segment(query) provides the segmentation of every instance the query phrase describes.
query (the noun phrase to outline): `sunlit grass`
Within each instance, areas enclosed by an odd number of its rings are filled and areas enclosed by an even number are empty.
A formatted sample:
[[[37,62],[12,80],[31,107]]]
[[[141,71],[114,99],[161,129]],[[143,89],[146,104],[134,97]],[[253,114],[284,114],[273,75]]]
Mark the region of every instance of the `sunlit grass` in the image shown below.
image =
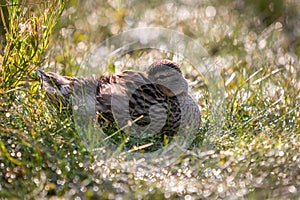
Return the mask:
[[[36,198],[58,196],[64,198],[72,197],[113,199],[119,197],[126,199],[140,198],[144,199],[181,198],[243,198],[257,199],[296,198],[300,191],[300,131],[300,103],[299,58],[297,54],[297,38],[293,38],[285,27],[290,27],[277,16],[284,15],[280,9],[281,1],[273,3],[274,10],[266,12],[262,2],[252,7],[248,1],[241,5],[232,5],[224,6],[219,2],[194,6],[176,3],[167,4],[158,2],[146,5],[135,2],[137,6],[142,6],[145,11],[133,10],[116,2],[88,4],[82,2],[70,1],[66,9],[63,1],[58,1],[28,4],[24,1],[17,1],[8,6],[10,28],[6,35],[6,43],[5,54],[0,56],[0,197],[9,198]],[[100,127],[107,136],[105,140],[113,142],[116,148],[116,152],[109,152],[104,148],[94,145],[92,150],[86,146],[77,130],[69,110],[53,104],[45,95],[35,71],[38,67],[68,75],[75,75],[80,72],[79,66],[90,44],[99,42],[124,30],[139,26],[139,22],[149,25],[165,27],[178,30],[200,42],[207,48],[221,73],[223,83],[225,90],[224,115],[216,119],[210,109],[210,99],[200,74],[189,72],[189,65],[182,61],[183,70],[190,82],[191,91],[201,106],[201,126],[190,148],[182,151],[178,159],[168,167],[161,167],[161,161],[168,161],[169,157],[156,161],[141,159],[134,156],[139,152],[147,152],[150,144],[168,144],[168,137],[161,141],[153,138],[140,144],[137,138],[132,141],[114,125]],[[172,59],[174,55],[163,52],[146,50],[134,52],[119,59],[122,69],[132,69],[139,64],[144,65],[156,58],[167,57]],[[103,72],[116,72],[118,67],[113,61],[109,61],[107,69],[103,68]],[[206,14],[208,6],[213,6],[216,11],[216,17],[207,17]],[[249,10],[254,8],[258,10],[254,17]],[[161,17],[151,17],[154,12]],[[178,8],[178,15],[171,11]],[[213,126],[218,119],[220,126]],[[287,4],[285,8],[294,12]],[[252,25],[261,21],[257,27]]]

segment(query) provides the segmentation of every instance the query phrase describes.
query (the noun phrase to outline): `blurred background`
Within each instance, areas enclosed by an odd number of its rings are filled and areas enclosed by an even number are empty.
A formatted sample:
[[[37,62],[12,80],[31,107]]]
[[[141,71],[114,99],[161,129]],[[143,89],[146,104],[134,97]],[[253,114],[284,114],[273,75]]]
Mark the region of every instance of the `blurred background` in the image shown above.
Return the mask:
[[[56,67],[62,68],[66,68],[64,73],[70,74],[75,73],[76,68],[80,63],[82,56],[89,48],[93,44],[98,44],[107,38],[128,30],[135,28],[146,27],[162,27],[178,31],[192,38],[204,46],[211,56],[219,57],[218,62],[223,68],[229,67],[241,62],[245,63],[244,65],[250,67],[256,66],[255,61],[251,59],[252,54],[259,55],[265,65],[280,65],[286,58],[284,53],[289,53],[292,57],[299,55],[300,20],[299,5],[298,1],[270,0],[238,0],[234,1],[226,0],[221,1],[217,0],[209,1],[194,0],[182,1],[149,1],[143,2],[131,0],[132,1],[77,1],[71,0],[67,5],[55,32],[52,36],[52,42],[50,46],[52,49],[49,54],[49,58],[56,61]]]

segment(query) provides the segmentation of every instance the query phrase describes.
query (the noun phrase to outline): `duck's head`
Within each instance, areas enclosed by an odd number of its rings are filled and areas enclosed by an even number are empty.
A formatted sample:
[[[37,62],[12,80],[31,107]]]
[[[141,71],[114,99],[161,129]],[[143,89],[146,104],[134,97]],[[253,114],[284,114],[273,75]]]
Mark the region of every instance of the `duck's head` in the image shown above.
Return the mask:
[[[151,81],[159,86],[164,93],[168,96],[175,96],[183,94],[187,94],[188,90],[188,84],[184,77],[183,77],[182,73],[178,64],[172,61],[168,60],[164,59],[166,60],[162,60],[155,62],[151,65],[149,67],[147,71],[148,77]]]
[[[36,70],[42,81],[42,84],[46,92],[50,99],[56,102],[60,101],[64,104],[69,103],[70,96],[72,91],[73,82],[74,82],[73,78],[65,76],[60,75],[52,72],[46,72],[40,69]]]

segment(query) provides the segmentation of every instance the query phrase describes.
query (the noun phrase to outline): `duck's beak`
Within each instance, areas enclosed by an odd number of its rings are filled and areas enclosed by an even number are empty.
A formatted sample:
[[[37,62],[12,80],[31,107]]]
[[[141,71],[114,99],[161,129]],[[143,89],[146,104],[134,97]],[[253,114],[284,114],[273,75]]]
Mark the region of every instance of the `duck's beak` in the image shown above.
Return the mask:
[[[63,99],[67,101],[68,102],[70,95],[72,87],[72,82],[71,78],[63,76],[60,75],[52,72],[46,72],[40,69],[37,69],[37,72],[40,77],[42,81],[42,85],[46,92],[48,96],[52,99]]]
[[[37,71],[38,75],[42,78],[46,76],[46,73],[42,70],[38,68]]]

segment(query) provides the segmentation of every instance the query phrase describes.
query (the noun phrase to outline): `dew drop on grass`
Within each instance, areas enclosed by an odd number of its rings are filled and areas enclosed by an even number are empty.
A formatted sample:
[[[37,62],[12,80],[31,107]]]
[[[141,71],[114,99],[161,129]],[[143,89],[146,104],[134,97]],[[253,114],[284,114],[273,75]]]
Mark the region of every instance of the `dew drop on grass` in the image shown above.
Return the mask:
[[[96,192],[100,189],[99,188],[98,186],[94,186],[93,189],[94,192]]]
[[[291,193],[296,193],[297,192],[297,188],[293,185],[288,187],[288,191]]]
[[[282,56],[278,58],[278,63],[281,65],[285,65],[286,62],[284,57]]]
[[[37,186],[40,182],[38,178],[33,178],[33,181]]]
[[[64,185],[65,184],[65,180],[63,179],[61,180],[60,178],[58,181],[57,179],[57,184],[60,185]]]
[[[205,11],[206,16],[209,17],[215,17],[216,13],[216,11],[215,7],[211,6],[208,6]]]
[[[8,119],[9,118],[11,114],[10,113],[6,113],[5,115]]]
[[[78,106],[76,105],[74,105],[73,109],[76,110],[78,110]]]
[[[220,184],[217,189],[218,192],[221,193],[224,191],[223,185],[221,184]]]
[[[70,167],[69,166],[65,166],[66,171],[70,172],[68,171],[70,171]]]
[[[209,197],[210,196],[212,192],[209,190],[204,190],[203,193],[204,198],[205,197]]]
[[[293,156],[292,160],[295,161],[297,160],[297,156],[295,156],[297,155]]]
[[[16,177],[16,174],[12,173],[10,177],[13,179],[17,178]]]
[[[62,172],[60,169],[57,169],[56,172],[59,176]]]
[[[16,156],[19,158],[23,155],[22,154],[21,152],[17,152]]]
[[[81,200],[81,199],[78,195],[77,197],[76,195],[75,200]]]
[[[264,49],[265,48],[267,43],[265,39],[263,39],[259,41],[259,49]]]
[[[187,200],[192,200],[193,199],[191,195],[185,195],[184,199]]]
[[[130,120],[128,120],[128,126],[131,127],[132,125],[132,121]]]
[[[281,157],[284,156],[284,152],[282,151],[280,151],[278,155]]]

